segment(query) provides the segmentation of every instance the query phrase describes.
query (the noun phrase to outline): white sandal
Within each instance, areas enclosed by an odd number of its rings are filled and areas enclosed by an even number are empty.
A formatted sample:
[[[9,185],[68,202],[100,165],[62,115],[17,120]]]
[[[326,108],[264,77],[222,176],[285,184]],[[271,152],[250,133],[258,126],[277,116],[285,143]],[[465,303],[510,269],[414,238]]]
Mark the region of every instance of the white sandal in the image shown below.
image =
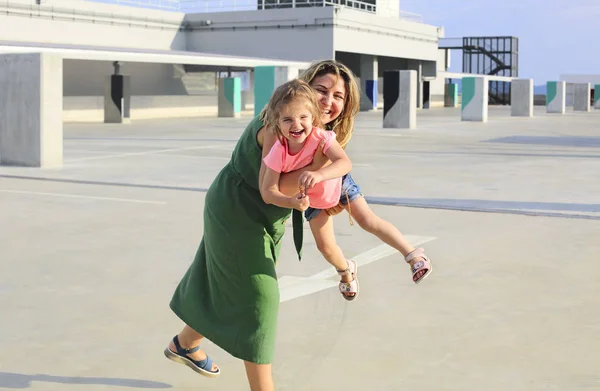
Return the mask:
[[[417,248],[405,257],[405,261],[408,263],[415,258],[421,258],[421,261],[416,262],[411,268],[412,276],[414,284],[418,284],[431,274],[432,268],[431,262],[429,258],[425,254],[423,248]],[[420,277],[417,277],[417,273],[425,271]]]
[[[345,299],[349,301],[356,299],[359,293],[359,287],[357,275],[357,266],[355,262],[351,260],[348,260],[348,268],[344,270],[336,270],[339,276],[349,275],[353,276],[353,280],[349,282],[339,282],[339,288],[340,292]],[[354,293],[354,296],[348,296],[347,293]]]

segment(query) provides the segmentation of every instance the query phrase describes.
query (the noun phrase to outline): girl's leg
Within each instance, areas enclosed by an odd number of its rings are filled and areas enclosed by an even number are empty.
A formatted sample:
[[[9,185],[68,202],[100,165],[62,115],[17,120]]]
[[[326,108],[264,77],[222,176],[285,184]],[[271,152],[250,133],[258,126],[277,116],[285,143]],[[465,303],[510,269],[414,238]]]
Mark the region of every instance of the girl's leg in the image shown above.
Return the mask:
[[[400,231],[392,224],[376,215],[370,208],[365,199],[361,196],[351,201],[351,212],[352,216],[357,222],[362,229],[376,236],[385,243],[396,249],[405,256],[415,249],[404,237]],[[348,212],[348,206],[344,205],[345,208]]]
[[[193,329],[186,325],[183,329],[178,335],[178,340],[181,347],[185,349],[190,349],[198,346],[204,337]],[[193,360],[198,361],[206,359],[207,355],[202,349],[197,351],[186,355]],[[173,353],[178,352],[172,339],[169,344],[169,348]],[[211,371],[215,372],[218,368],[217,365],[213,363]]]
[[[313,217],[309,222],[310,227],[316,242],[317,248],[328,262],[339,271],[347,269],[350,266],[341,249],[336,243],[334,231],[333,220],[325,211],[320,211],[317,216]],[[353,281],[353,276],[350,274],[345,274],[341,276],[341,281],[347,283]],[[351,292],[346,292],[343,294],[349,297],[355,296],[355,293]]]
[[[364,197],[360,196],[350,202],[351,213],[353,218],[357,221],[360,227],[364,230],[376,236],[385,243],[399,251],[405,257],[415,249],[404,237],[402,233],[393,225],[389,222],[379,217],[371,210]],[[416,257],[409,261],[411,268],[416,263],[421,261],[421,257]],[[415,277],[418,279],[428,271],[422,269]],[[349,206],[345,205],[347,212]]]
[[[246,361],[244,361],[245,366],[248,379],[251,391],[275,391],[272,375],[272,364],[258,364]]]

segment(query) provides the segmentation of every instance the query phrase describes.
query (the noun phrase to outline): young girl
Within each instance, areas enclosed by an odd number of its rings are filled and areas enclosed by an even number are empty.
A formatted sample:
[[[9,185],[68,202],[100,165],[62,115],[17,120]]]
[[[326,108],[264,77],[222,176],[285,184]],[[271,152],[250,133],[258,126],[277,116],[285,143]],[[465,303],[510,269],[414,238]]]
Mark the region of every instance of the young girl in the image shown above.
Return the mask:
[[[310,207],[305,213],[318,248],[326,259],[338,249],[333,232],[333,219],[330,217],[343,208],[357,221],[360,227],[400,252],[410,267],[413,281],[418,284],[431,273],[432,267],[429,259],[422,248],[415,249],[395,226],[378,216],[372,211],[364,198],[359,186],[348,172],[342,179],[342,191],[338,210],[324,210],[328,213],[321,213],[322,209]],[[321,120],[325,125],[325,129],[335,132],[339,143],[344,149],[350,140],[354,126],[354,118],[358,114],[360,96],[358,86],[352,73],[346,66],[334,60],[322,60],[314,63],[298,78],[307,82],[316,91],[322,113]],[[309,166],[281,176],[280,189],[286,194],[294,194],[297,190],[297,182],[304,171],[315,171],[328,164],[327,157],[317,151],[312,162]]]
[[[342,176],[348,173],[352,166],[349,158],[336,140],[335,133],[322,130],[321,115],[316,95],[310,85],[301,80],[292,80],[277,88],[263,114],[263,123],[277,134],[278,140],[263,160],[267,168],[260,187],[261,195],[266,203],[284,207],[298,208],[301,202],[298,198],[284,195],[279,188],[280,175],[305,167],[310,164],[317,149],[321,143],[323,153],[332,163],[316,171],[304,171],[299,178],[299,186],[305,202],[313,208],[328,209],[338,205],[342,186]],[[352,261],[347,261],[338,245],[335,251],[324,257],[344,278],[340,284],[340,291],[346,300],[354,300],[358,294],[358,282],[356,278],[356,264]]]

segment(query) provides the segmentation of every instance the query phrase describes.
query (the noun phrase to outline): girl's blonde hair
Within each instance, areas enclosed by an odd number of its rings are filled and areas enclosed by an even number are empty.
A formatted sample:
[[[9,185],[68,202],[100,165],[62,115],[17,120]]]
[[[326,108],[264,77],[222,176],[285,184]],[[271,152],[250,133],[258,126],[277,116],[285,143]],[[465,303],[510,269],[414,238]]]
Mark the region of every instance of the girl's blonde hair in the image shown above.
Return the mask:
[[[298,77],[310,85],[315,78],[331,74],[338,78],[340,77],[344,80],[345,92],[345,101],[343,109],[339,116],[332,123],[325,124],[326,128],[335,132],[338,143],[345,148],[351,137],[354,127],[354,117],[358,114],[360,107],[360,97],[359,88],[356,82],[354,74],[343,64],[334,60],[322,60],[313,63]]]
[[[282,107],[297,99],[303,99],[307,101],[307,107],[313,117],[312,126],[322,128],[321,113],[316,93],[308,83],[299,79],[294,79],[283,84],[276,89],[270,99],[268,104],[261,112],[260,117],[265,127],[275,132],[281,141],[284,137],[279,125],[280,114]]]

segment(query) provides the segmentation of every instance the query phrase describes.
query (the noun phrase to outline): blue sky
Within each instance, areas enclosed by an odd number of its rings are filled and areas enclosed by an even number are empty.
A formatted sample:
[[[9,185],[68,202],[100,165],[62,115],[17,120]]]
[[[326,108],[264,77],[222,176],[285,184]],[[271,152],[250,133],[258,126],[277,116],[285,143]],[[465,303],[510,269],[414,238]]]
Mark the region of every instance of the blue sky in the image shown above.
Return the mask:
[[[589,74],[600,74],[600,0],[407,0],[400,0],[400,10],[414,12],[422,15],[425,23],[444,26],[446,37],[481,36],[515,36],[519,38],[519,77],[534,78],[535,85],[545,84],[547,80],[557,79],[562,74],[570,73]],[[452,71],[462,71],[461,56],[459,51],[452,56]]]

